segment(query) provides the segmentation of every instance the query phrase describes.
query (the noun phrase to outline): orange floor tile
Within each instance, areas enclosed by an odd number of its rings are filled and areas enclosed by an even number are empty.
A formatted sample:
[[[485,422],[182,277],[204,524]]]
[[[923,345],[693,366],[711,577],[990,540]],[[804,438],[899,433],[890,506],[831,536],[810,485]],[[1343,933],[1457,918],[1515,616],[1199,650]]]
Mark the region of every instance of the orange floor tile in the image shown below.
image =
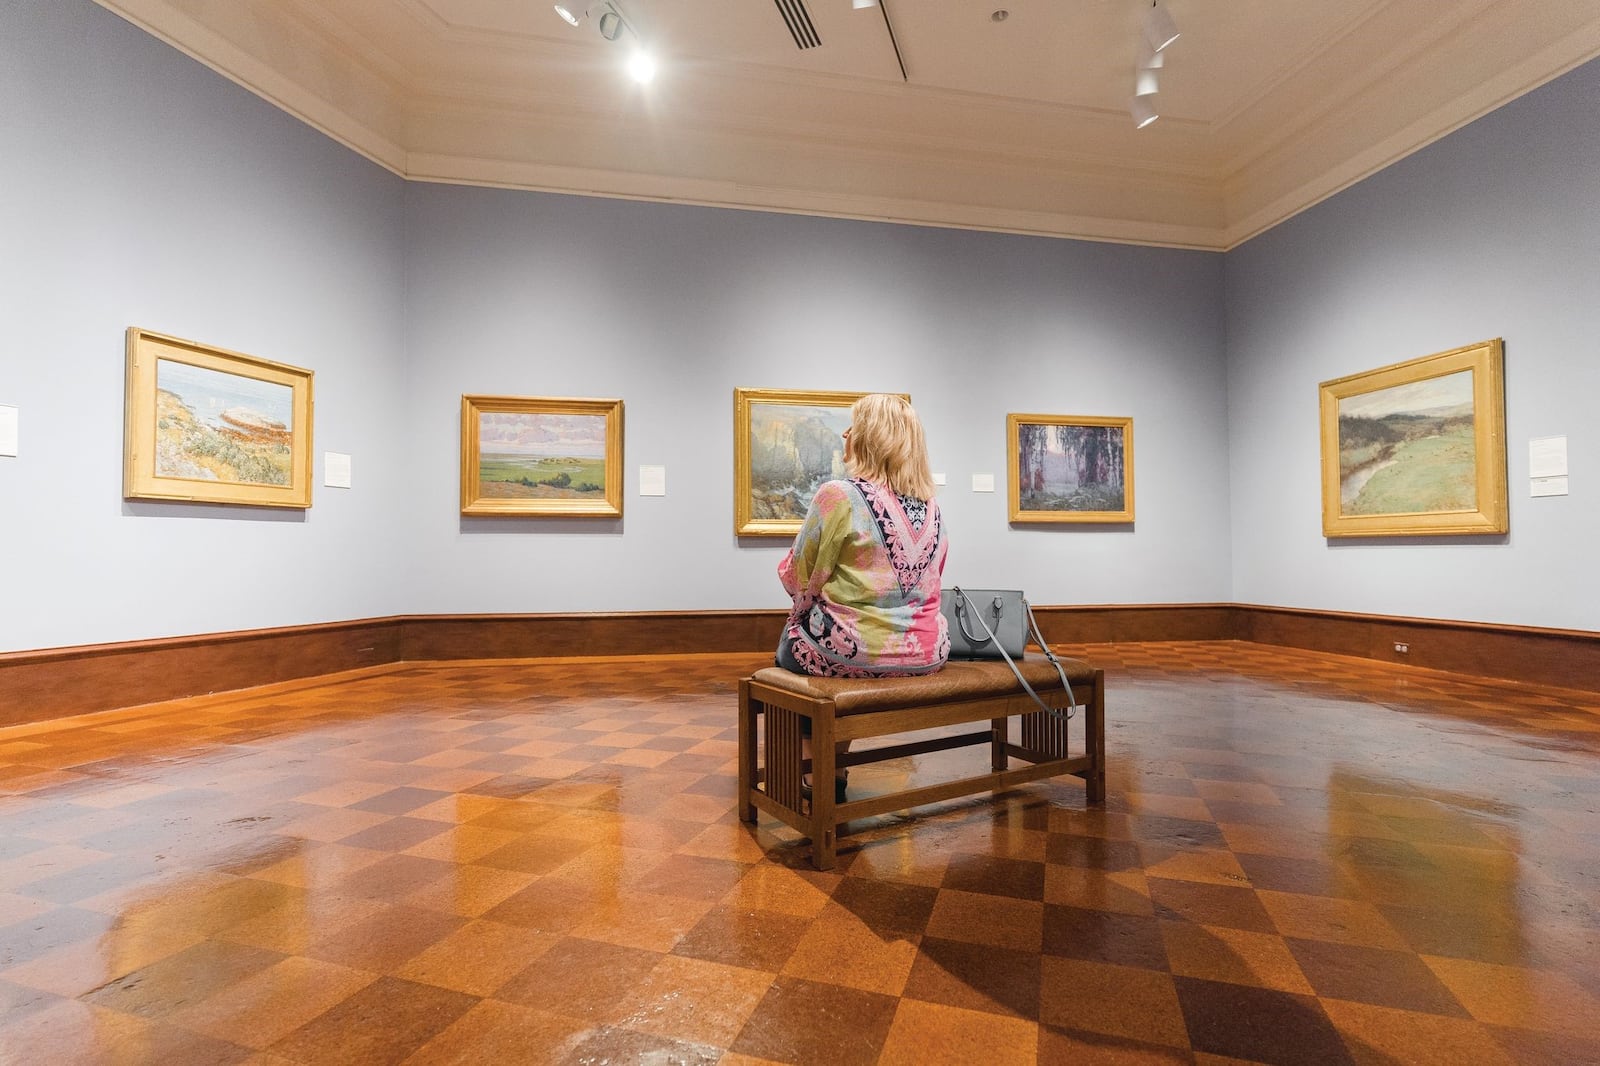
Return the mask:
[[[0,1063],[824,1063],[1600,1063],[1600,697],[1506,685],[1246,643],[1166,643],[1066,649],[1107,669],[1109,802],[1092,809],[1073,778],[875,819],[844,839],[836,871],[813,871],[804,842],[770,818],[751,830],[735,818],[735,679],[765,664],[759,655],[578,664],[425,665],[300,689],[194,700],[0,731]],[[986,769],[987,749],[963,749],[857,769],[853,796]]]

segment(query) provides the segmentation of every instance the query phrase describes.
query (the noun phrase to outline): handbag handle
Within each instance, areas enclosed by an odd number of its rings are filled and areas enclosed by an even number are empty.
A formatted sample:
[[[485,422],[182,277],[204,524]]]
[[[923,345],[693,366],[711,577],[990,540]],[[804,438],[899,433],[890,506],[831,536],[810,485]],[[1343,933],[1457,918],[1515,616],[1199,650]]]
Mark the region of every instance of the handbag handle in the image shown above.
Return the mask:
[[[1063,667],[1042,636],[1031,606],[1024,596],[1022,601],[1031,634],[1057,672],[1069,700],[1069,707],[1065,713],[1046,704],[1027,681],[994,632],[981,617],[981,613],[974,609],[973,615],[989,640],[993,642],[1030,698],[1050,716],[1064,722],[1070,722],[1077,708],[1074,694]],[[965,625],[962,619],[965,613],[962,608],[967,601],[965,594],[959,586],[952,586],[957,598],[957,619],[963,634],[973,644],[977,639],[967,634]],[[997,596],[995,601],[997,624],[999,619],[1001,601]]]
[[[987,636],[981,640],[967,628],[966,617],[968,600],[963,590],[958,586],[953,586],[956,597],[956,615],[958,627],[962,635],[970,645],[975,646],[985,642],[999,643],[993,631],[978,618],[979,624],[983,626]],[[996,620],[994,629],[998,629],[1003,612],[1003,599],[997,595],[992,603]],[[974,606],[973,615],[979,614]]]

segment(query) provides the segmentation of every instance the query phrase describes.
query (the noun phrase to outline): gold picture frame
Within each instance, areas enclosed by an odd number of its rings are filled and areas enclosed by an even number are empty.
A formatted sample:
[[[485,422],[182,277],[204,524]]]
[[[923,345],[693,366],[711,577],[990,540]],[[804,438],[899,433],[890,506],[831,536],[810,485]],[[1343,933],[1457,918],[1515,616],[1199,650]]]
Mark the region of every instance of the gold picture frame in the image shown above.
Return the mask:
[[[737,536],[793,538],[798,532],[816,489],[825,479],[845,477],[842,432],[850,423],[849,407],[868,392],[736,388],[734,396],[735,486],[735,531]]]
[[[1506,452],[1504,418],[1503,343],[1499,338],[1320,383],[1323,532],[1328,537],[1502,534],[1508,531]]]
[[[312,504],[312,371],[130,326],[126,333],[124,498],[306,509]]]
[[[619,517],[623,514],[623,400],[607,399],[463,395],[461,409],[461,512],[464,516]]]
[[[1009,522],[1014,523],[1130,523],[1134,521],[1134,475],[1133,418],[1013,413],[1007,415]]]

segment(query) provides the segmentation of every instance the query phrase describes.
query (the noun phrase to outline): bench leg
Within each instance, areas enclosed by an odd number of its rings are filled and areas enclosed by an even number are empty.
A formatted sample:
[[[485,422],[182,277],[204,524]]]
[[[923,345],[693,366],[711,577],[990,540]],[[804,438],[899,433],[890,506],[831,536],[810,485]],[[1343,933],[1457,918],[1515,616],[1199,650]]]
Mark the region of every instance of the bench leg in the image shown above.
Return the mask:
[[[738,796],[736,804],[741,822],[754,824],[757,819],[757,810],[751,798],[756,778],[757,756],[757,705],[751,701],[749,679],[739,681],[738,760]]]
[[[1009,758],[1005,751],[1005,747],[1008,741],[1009,727],[1009,718],[993,718],[991,722],[992,733],[991,748],[991,771],[1000,773],[1009,767]]]
[[[1092,756],[1092,767],[1086,779],[1086,798],[1088,802],[1097,804],[1105,802],[1106,790],[1105,712],[1105,692],[1103,671],[1096,670],[1091,692],[1091,699],[1085,715],[1086,745],[1088,751]]]
[[[811,833],[813,863],[820,872],[834,868],[836,859],[836,837],[834,791],[837,753],[834,732],[835,718],[832,707],[828,706],[812,717],[812,748],[811,771],[812,776]]]

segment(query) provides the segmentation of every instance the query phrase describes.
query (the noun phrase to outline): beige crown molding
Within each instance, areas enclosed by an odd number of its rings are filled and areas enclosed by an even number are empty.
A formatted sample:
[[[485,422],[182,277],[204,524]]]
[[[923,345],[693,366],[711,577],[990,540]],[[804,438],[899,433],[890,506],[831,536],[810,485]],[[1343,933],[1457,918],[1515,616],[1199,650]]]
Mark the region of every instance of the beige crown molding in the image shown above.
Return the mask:
[[[1123,112],[749,63],[710,63],[674,78],[645,109],[619,90],[591,49],[566,40],[453,25],[424,0],[396,0],[389,21],[312,0],[96,0],[105,7],[361,155],[408,179],[1208,250],[1230,249],[1600,53],[1600,20],[1592,4],[1529,4],[1468,0],[1432,17],[1414,4],[1374,0],[1300,50],[1288,71],[1269,79],[1214,121],[1167,117],[1147,134],[1134,134]],[[1448,77],[1463,69],[1485,71],[1466,87]],[[554,82],[551,66],[577,72]]]

